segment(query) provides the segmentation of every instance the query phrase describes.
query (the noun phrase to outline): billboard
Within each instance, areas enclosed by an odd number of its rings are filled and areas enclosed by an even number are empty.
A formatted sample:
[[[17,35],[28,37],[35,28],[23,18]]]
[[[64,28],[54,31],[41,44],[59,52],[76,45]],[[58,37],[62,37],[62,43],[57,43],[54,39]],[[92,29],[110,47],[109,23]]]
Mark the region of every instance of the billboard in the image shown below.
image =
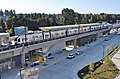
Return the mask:
[[[16,27],[14,28],[14,32],[15,36],[18,36],[28,34],[28,27],[22,26],[18,27]]]
[[[24,69],[20,72],[22,73],[18,75],[22,75],[22,79],[38,79],[39,74],[39,70],[40,71],[38,67],[33,67],[25,69]]]

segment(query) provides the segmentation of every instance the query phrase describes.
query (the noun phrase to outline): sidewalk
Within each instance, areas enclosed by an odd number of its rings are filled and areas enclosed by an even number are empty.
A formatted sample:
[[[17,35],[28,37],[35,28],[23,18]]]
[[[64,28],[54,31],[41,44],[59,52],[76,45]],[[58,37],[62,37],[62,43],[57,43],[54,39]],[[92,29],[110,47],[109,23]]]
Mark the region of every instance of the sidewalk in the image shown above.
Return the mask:
[[[120,49],[112,58],[112,60],[115,64],[118,69],[120,70]],[[120,73],[118,73],[117,77],[114,79],[120,79]],[[119,72],[120,72],[120,71],[119,70]]]

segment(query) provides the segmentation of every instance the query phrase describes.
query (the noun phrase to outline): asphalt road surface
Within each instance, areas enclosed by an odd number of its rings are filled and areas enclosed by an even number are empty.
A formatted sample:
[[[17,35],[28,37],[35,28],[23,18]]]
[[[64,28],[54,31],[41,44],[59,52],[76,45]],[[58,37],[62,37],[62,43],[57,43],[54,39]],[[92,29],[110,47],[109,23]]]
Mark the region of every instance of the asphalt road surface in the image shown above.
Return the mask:
[[[77,49],[78,50],[82,50],[80,49],[79,48],[69,52],[70,51],[62,53],[61,52],[60,58],[61,56],[61,60],[47,67],[43,69],[39,72],[39,79],[79,79],[77,75],[78,70],[79,70],[90,63],[91,62],[95,62],[100,60],[101,58],[102,60],[103,55],[103,45],[105,45],[105,48],[104,49],[109,48],[111,51],[112,49],[112,43],[114,43],[114,46],[117,46],[118,42],[118,35],[112,35],[114,36],[109,36],[109,40],[105,41],[102,42],[93,46],[89,46],[86,50],[84,50],[82,55],[76,56],[75,58],[71,59],[66,59],[66,56],[71,53],[75,53]],[[106,54],[106,50],[104,50],[104,57]],[[58,56],[57,58],[59,58]]]

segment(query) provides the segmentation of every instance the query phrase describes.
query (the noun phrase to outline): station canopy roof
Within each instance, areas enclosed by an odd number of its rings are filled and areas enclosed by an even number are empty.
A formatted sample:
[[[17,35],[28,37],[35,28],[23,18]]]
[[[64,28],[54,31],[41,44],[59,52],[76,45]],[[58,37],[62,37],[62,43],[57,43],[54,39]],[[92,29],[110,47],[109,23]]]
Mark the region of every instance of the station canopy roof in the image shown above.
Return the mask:
[[[101,24],[99,23],[92,23],[88,24],[81,24],[69,25],[56,26],[52,26],[44,27],[39,27],[39,29],[41,29],[43,31],[56,30],[66,29],[77,28],[82,28],[92,26],[97,26]]]

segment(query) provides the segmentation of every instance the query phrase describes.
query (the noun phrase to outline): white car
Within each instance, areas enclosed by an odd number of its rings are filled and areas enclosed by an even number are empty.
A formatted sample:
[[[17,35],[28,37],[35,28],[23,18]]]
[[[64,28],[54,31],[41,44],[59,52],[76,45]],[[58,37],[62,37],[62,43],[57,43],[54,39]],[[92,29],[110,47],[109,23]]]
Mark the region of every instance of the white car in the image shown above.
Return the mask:
[[[67,58],[67,59],[71,59],[75,57],[74,53],[72,53],[68,55]]]
[[[74,49],[74,46],[71,45],[67,47],[66,46],[66,50],[70,51]]]

